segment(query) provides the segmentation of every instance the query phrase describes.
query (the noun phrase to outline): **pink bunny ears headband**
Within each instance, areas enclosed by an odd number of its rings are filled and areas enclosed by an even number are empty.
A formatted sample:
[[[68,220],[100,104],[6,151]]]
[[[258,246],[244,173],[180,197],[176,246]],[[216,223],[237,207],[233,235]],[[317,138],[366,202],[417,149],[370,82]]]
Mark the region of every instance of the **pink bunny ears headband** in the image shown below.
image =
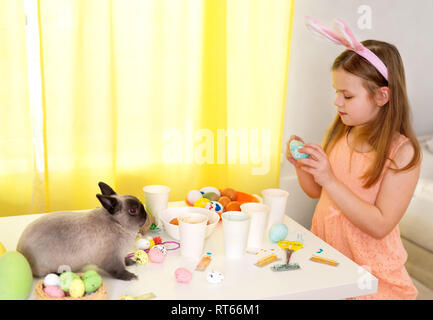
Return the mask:
[[[357,41],[349,28],[341,19],[337,19],[334,21],[335,25],[334,28],[337,32],[334,32],[320,24],[314,19],[310,17],[306,17],[306,26],[315,34],[335,44],[345,46],[346,48],[355,52],[359,55],[363,57],[373,65],[384,77],[388,82],[388,73],[387,68],[383,62],[370,50]]]

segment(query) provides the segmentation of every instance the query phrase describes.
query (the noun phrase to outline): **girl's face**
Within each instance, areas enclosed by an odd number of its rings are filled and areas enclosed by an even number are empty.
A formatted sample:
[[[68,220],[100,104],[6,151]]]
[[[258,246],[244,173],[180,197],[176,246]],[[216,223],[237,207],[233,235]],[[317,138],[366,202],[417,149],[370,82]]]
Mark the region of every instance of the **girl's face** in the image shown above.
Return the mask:
[[[333,86],[336,90],[336,96],[334,104],[337,108],[341,119],[344,124],[348,126],[363,126],[375,118],[379,112],[380,108],[371,97],[369,93],[363,85],[363,79],[348,72],[341,68],[339,68],[332,72]]]

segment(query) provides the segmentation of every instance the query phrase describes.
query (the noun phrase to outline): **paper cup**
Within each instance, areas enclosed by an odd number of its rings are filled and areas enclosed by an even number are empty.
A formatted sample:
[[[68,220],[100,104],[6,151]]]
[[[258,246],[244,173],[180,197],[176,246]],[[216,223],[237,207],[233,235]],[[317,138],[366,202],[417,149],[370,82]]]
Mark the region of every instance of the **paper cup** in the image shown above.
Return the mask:
[[[245,212],[235,211],[228,211],[221,214],[222,219],[224,238],[224,244],[225,256],[231,258],[239,258],[243,256],[246,250],[249,229],[251,220],[251,216]]]
[[[204,244],[206,229],[208,218],[206,215],[195,213],[185,213],[178,217],[179,229],[179,233],[181,249],[181,256],[187,258],[199,259],[202,255]]]
[[[263,247],[263,241],[267,225],[269,211],[270,209],[268,205],[259,203],[245,203],[241,205],[241,211],[246,213],[250,215],[251,219],[248,236],[247,247],[247,251],[255,252]]]
[[[267,231],[275,224],[279,224],[283,222],[283,217],[285,213],[289,194],[287,191],[280,189],[266,189],[262,191],[263,200],[264,204],[269,205],[269,215],[267,227]]]
[[[162,223],[160,220],[160,216],[163,210],[165,210],[168,206],[168,201],[170,189],[169,187],[161,185],[150,185],[143,187],[145,200],[146,208],[155,218],[156,224],[160,227],[162,227]]]

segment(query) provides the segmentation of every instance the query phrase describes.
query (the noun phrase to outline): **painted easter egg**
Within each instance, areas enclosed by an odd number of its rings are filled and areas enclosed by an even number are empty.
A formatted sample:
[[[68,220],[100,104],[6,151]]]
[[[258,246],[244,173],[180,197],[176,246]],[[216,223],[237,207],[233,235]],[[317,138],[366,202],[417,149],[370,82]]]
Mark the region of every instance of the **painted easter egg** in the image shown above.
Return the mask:
[[[232,201],[236,201],[237,199],[237,193],[234,189],[230,188],[226,188],[222,190],[221,195],[223,196],[227,196]]]
[[[288,231],[288,229],[286,225],[284,224],[273,224],[269,231],[269,238],[272,242],[276,243],[279,241],[284,240],[287,235]]]
[[[297,151],[305,145],[300,141],[296,140],[292,140],[289,145],[290,151],[292,155],[295,160],[308,158],[309,155],[305,153],[301,153]]]
[[[205,208],[206,203],[209,202],[210,202],[210,200],[206,198],[200,198],[202,199],[198,199],[194,204],[194,208],[195,207]]]
[[[43,288],[43,290],[49,297],[56,298],[61,298],[65,297],[65,293],[62,289],[57,286],[47,286]]]
[[[220,198],[219,197],[215,192],[208,192],[203,195],[203,198],[206,198],[212,201],[216,201]]]
[[[206,202],[205,208],[209,210],[213,211],[217,213],[222,213],[224,210],[224,208],[219,202],[215,201],[211,201],[207,203]]]
[[[68,292],[72,281],[76,279],[80,279],[80,278],[77,274],[68,271],[63,273],[59,276],[60,280],[60,286],[63,291]]]
[[[200,190],[201,193],[204,194],[211,192],[212,192],[218,195],[218,199],[221,195],[220,191],[217,188],[209,186],[207,187],[205,187],[201,189]]]
[[[150,240],[141,238],[136,242],[136,247],[138,250],[142,250],[149,249],[151,246]]]
[[[31,291],[33,284],[33,279],[31,267],[25,257],[21,253],[14,251],[9,251],[0,256],[0,300],[22,300],[27,299]]]
[[[203,195],[200,191],[196,190],[192,190],[188,192],[187,197],[187,201],[190,205],[194,205],[194,203],[198,200],[203,197]]]
[[[161,244],[157,244],[159,245],[155,245],[154,248],[159,250],[165,255],[167,254],[167,250],[165,246]]]
[[[150,261],[154,263],[161,263],[164,261],[165,257],[165,256],[160,250],[156,248],[153,248],[149,250],[148,255]]]

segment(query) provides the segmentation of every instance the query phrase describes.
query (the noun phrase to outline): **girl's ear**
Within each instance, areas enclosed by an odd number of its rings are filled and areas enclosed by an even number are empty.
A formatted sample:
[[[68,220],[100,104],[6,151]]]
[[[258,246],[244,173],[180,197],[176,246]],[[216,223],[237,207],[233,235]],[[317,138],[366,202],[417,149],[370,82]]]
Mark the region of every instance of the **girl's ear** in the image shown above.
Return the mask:
[[[380,87],[376,92],[375,96],[375,100],[376,104],[380,107],[384,106],[389,100],[390,95],[390,91],[389,87],[383,86],[384,87]]]

